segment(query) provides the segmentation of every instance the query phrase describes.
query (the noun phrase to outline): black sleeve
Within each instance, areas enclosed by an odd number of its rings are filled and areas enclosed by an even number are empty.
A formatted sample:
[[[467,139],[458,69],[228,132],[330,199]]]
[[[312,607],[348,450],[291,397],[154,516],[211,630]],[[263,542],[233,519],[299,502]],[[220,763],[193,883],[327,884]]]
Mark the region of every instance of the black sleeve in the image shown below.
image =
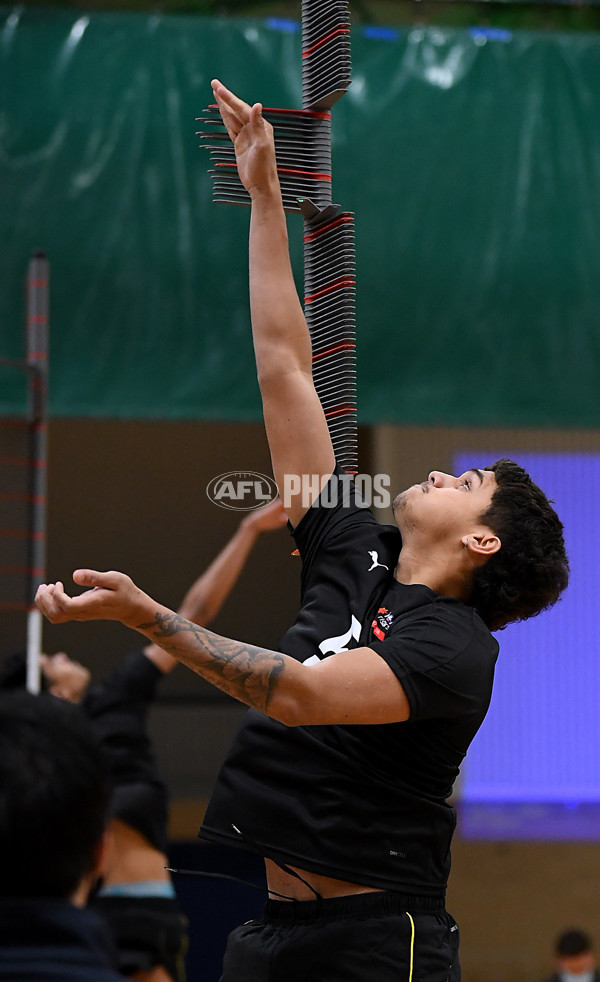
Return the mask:
[[[351,535],[356,526],[370,523],[376,527],[380,526],[359,494],[351,475],[346,474],[337,464],[335,471],[319,496],[305,514],[292,532],[302,560],[302,581],[306,581],[316,556],[321,554],[330,542],[338,544],[343,535]]]
[[[85,698],[82,707],[89,719],[108,761],[113,781],[116,785],[156,778],[156,764],[153,749],[146,731],[148,711],[155,694],[157,684],[163,674],[141,649],[130,653],[119,666],[104,679],[92,686]]]
[[[121,664],[100,681],[92,685],[84,701],[84,707],[90,718],[113,708],[135,706],[138,713],[154,700],[157,685],[163,675],[159,668],[145,655],[142,649],[137,649],[127,655]]]
[[[498,646],[475,612],[457,615],[433,604],[420,609],[418,614],[383,641],[369,641],[369,646],[385,660],[401,683],[409,703],[411,721],[435,718],[458,718],[472,713],[479,714],[489,701]]]

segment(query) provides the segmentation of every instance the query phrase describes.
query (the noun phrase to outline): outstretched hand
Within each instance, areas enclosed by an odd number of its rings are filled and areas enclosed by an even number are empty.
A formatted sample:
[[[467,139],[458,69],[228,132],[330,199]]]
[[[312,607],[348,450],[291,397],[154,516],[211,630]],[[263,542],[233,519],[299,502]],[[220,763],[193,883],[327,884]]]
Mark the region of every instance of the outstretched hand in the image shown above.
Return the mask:
[[[272,501],[249,513],[243,521],[243,524],[249,526],[258,532],[271,531],[287,526],[287,517],[280,498],[278,497]]]
[[[251,106],[236,96],[215,78],[211,83],[216,101],[224,124],[234,145],[239,176],[246,190],[251,194],[265,190],[278,182],[272,125],[262,116],[262,106],[259,102]]]
[[[128,575],[115,571],[101,572],[80,568],[73,573],[73,579],[76,584],[91,588],[82,594],[72,597],[65,592],[62,582],[40,585],[37,591],[35,601],[37,606],[51,623],[58,623],[104,619],[119,621],[131,627],[138,625],[144,618],[144,601],[150,600],[133,582]]]

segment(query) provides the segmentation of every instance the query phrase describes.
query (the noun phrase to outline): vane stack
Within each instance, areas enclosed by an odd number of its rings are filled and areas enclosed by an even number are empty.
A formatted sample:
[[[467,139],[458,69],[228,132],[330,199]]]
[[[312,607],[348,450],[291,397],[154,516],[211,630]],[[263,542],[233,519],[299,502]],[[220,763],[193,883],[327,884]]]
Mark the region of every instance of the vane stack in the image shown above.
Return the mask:
[[[305,262],[305,312],[311,336],[313,355],[313,377],[327,420],[337,461],[349,473],[357,473],[356,397],[355,280],[354,227],[352,214],[346,213],[331,216],[332,208],[329,213],[305,220],[304,254]]]
[[[332,205],[331,135],[331,107],[346,92],[350,82],[350,21],[348,0],[302,0],[302,74],[303,110],[263,108],[264,117],[273,125],[279,179],[286,212],[303,213],[305,225],[304,245],[305,311],[313,345],[313,374],[316,388],[326,415],[338,464],[349,473],[357,473],[355,285],[354,219],[352,213],[341,213],[338,205]],[[204,110],[199,134],[203,145],[210,152],[213,199],[217,203],[250,204],[249,196],[239,180],[233,146],[223,126],[216,105]]]
[[[314,202],[305,202],[302,208],[305,220],[304,253],[305,288],[305,311],[313,346],[313,377],[328,423],[337,461],[349,473],[357,473],[356,350],[354,215],[348,212],[341,213],[337,204],[323,210]],[[351,80],[349,3],[343,0],[323,4],[316,0],[302,0],[302,81],[304,110],[329,110],[347,90]]]
[[[273,126],[277,160],[277,169],[282,191],[284,207],[287,212],[300,213],[299,198],[310,198],[320,210],[331,204],[331,114],[327,111],[278,109],[263,107],[263,115]],[[201,121],[206,128],[199,131],[202,146],[209,150],[212,167],[209,171],[213,184],[213,201],[217,203],[250,205],[250,197],[239,179],[233,145],[223,126],[217,106],[212,104],[205,110]]]
[[[305,109],[329,109],[347,90],[351,80],[350,29],[349,3],[345,0],[335,0],[325,3],[314,0],[302,0],[302,73],[303,105]]]

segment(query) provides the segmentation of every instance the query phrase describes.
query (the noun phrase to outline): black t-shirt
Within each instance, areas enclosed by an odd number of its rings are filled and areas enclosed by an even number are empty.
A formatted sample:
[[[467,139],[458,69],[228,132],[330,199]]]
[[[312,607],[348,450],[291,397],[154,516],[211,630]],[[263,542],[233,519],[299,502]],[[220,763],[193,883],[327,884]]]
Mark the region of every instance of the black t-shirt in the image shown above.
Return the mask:
[[[162,852],[166,852],[168,803],[166,786],[159,776],[154,751],[146,729],[148,709],[154,698],[157,684],[164,674],[140,649],[130,653],[118,667],[104,678],[90,687],[83,701],[82,706],[100,742],[108,764],[113,784],[111,803],[111,814],[143,834],[153,846]]]
[[[488,709],[498,645],[473,607],[455,599],[440,596],[424,585],[402,585],[392,577],[402,543],[397,528],[378,524],[347,477],[336,471],[320,498],[302,519],[294,533],[303,562],[301,608],[297,620],[284,637],[279,649],[305,662],[353,647],[368,646],[384,658],[403,686],[410,706],[410,721],[393,724],[289,727],[250,710],[221,769],[200,835],[212,840],[255,849],[271,859],[340,879],[423,896],[444,894],[450,865],[450,845],[456,814],[447,801],[464,755]]]

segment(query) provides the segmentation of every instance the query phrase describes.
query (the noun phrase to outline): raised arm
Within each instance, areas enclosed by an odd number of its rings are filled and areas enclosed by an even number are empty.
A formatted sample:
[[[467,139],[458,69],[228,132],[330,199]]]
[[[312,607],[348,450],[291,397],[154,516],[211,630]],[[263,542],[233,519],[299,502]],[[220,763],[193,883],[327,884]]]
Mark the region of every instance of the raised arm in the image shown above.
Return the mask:
[[[250,299],[254,347],[266,429],[271,454],[274,476],[291,522],[296,525],[333,471],[335,459],[327,424],[312,378],[312,350],[307,324],[296,289],[289,256],[287,228],[277,171],[272,126],[263,118],[261,104],[251,106],[239,99],[218,81],[213,80],[213,89],[224,123],[234,144],[239,175],[251,198],[250,243]],[[285,476],[319,475],[323,478],[302,496]]]
[[[284,654],[221,637],[189,621],[155,602],[122,573],[79,570],[72,575],[75,583],[93,588],[77,597],[67,596],[61,583],[42,585],[38,590],[35,602],[52,623],[80,620],[110,619],[118,621],[138,631],[209,682],[236,699],[287,725],[360,724],[400,722],[409,718],[410,711],[404,690],[389,666],[376,652],[366,647],[332,655],[316,665],[307,666]]]
[[[192,585],[186,593],[177,611],[182,617],[199,625],[207,625],[216,617],[235,584],[261,532],[282,528],[287,520],[281,501],[276,500],[248,514],[241,522],[236,532],[205,571]],[[144,649],[145,656],[152,660],[163,673],[167,674],[178,664],[178,660],[153,642]]]

